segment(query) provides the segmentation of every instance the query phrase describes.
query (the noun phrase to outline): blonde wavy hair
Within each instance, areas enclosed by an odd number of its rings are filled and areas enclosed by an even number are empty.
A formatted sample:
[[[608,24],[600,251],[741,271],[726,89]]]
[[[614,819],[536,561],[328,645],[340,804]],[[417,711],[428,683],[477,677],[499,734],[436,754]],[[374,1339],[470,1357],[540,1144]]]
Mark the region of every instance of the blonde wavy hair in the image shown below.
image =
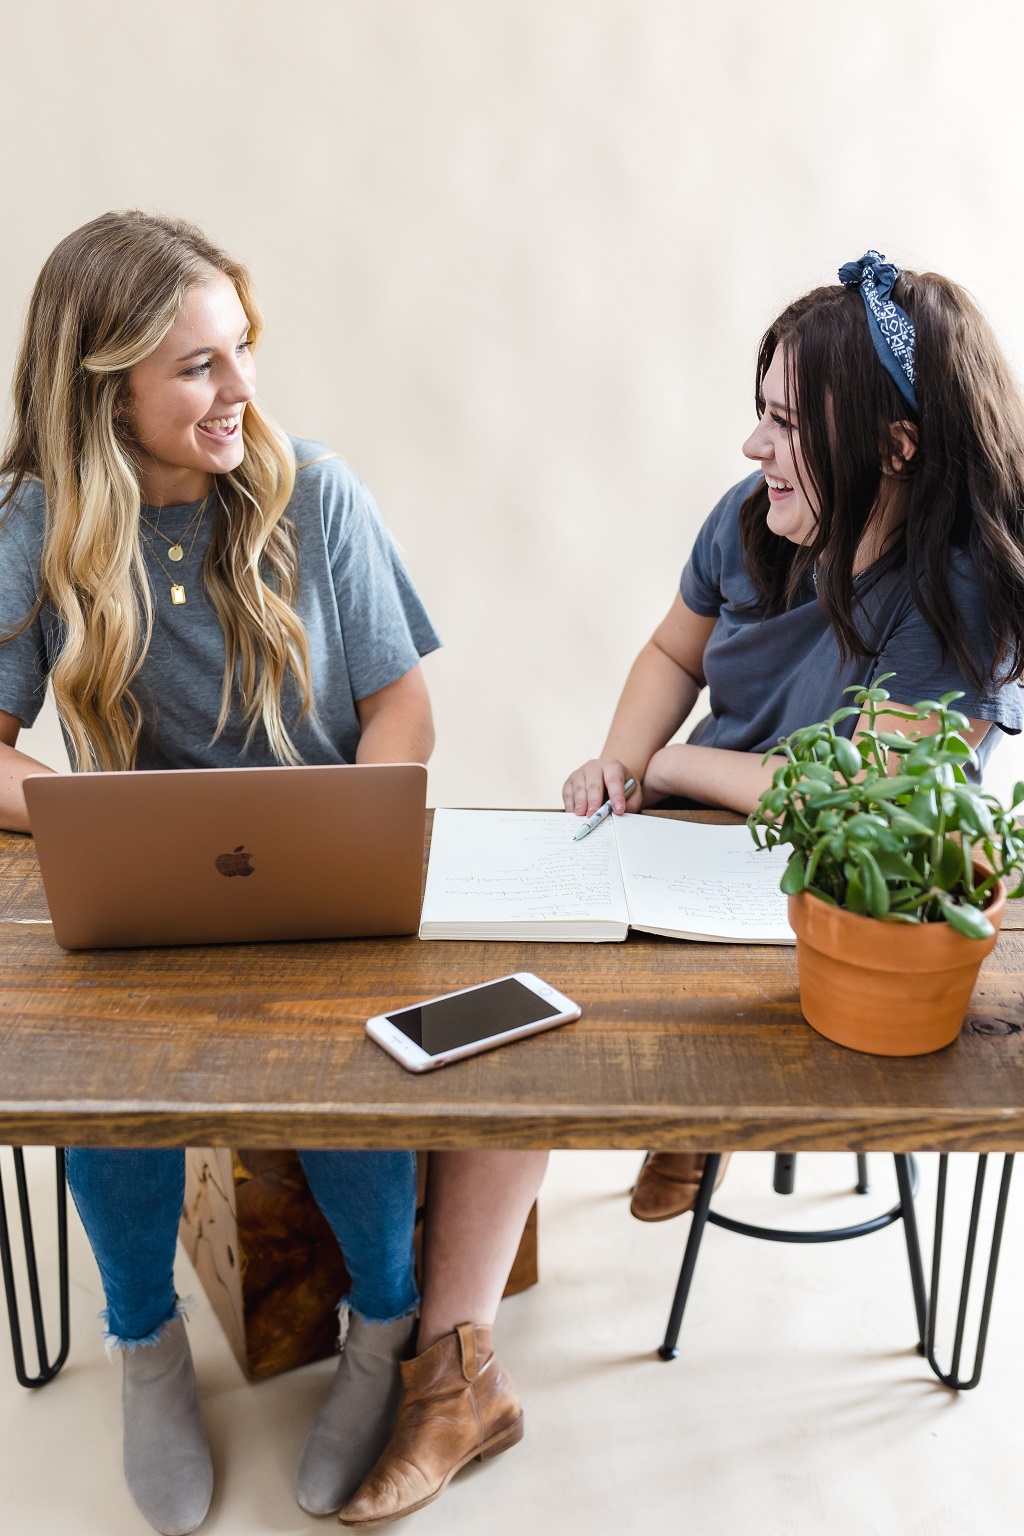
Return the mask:
[[[15,419],[0,469],[5,481],[0,506],[9,504],[28,478],[41,482],[47,505],[39,600],[23,629],[45,603],[53,608],[61,626],[61,645],[50,678],[77,770],[133,768],[143,719],[132,690],[150,643],[154,624],[151,591],[140,541],[140,487],[129,423],[129,372],[156,349],[178,316],[187,291],[221,271],[234,283],[257,344],[264,327],[249,273],[187,222],[132,211],[107,213],[76,230],[57,245],[42,268],[32,296],[14,380]],[[298,554],[294,527],[285,512],[295,483],[296,457],[287,436],[251,401],[243,414],[244,457],[237,470],[215,477],[214,530],[204,565],[204,585],[225,633],[226,659],[216,740],[227,724],[236,685],[249,745],[261,723],[275,757],[284,764],[300,760],[284,719],[281,696],[290,679],[298,700],[297,721],[314,713],[308,635],[294,608],[298,587]]]

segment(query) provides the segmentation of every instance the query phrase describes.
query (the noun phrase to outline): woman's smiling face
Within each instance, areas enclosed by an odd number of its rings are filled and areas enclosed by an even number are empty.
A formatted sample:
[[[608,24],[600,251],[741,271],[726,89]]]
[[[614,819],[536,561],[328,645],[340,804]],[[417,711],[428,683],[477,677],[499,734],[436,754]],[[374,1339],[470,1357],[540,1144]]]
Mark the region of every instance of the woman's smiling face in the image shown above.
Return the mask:
[[[209,490],[211,476],[237,469],[244,455],[242,416],[254,393],[255,366],[250,349],[248,320],[233,282],[224,274],[211,269],[209,280],[188,290],[177,318],[157,349],[130,371],[128,423],[135,442],[143,500],[156,505],[201,499]]]
[[[801,452],[796,401],[786,404],[785,356],[783,346],[778,346],[762,382],[763,401],[762,412],[757,426],[743,446],[744,455],[760,464],[768,487],[769,505],[767,524],[774,533],[800,545],[812,542],[816,533],[818,520],[816,507],[810,498],[810,488]]]

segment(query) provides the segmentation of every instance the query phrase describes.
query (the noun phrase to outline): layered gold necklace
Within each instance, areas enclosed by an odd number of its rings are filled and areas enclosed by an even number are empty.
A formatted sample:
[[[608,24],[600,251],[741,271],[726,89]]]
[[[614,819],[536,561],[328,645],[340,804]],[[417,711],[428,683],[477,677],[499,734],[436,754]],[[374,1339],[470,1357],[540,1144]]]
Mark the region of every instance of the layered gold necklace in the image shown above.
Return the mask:
[[[173,562],[178,563],[189,559],[194,549],[209,496],[206,496],[179,539],[172,539],[147,518],[140,513],[140,520],[154,533],[168,544],[167,557]],[[170,582],[170,597],[173,605],[184,605],[186,601],[185,587],[181,581],[175,580],[175,574],[168,570],[152,542],[147,537],[146,541],[153,555]],[[184,545],[191,531],[192,536],[186,556]]]

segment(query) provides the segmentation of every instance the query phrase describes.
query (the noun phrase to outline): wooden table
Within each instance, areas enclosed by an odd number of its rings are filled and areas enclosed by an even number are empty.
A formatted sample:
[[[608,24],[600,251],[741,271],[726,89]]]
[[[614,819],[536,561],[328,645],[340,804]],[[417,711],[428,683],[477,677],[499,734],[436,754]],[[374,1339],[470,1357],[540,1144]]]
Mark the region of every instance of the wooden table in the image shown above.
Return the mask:
[[[1016,906],[982,976],[959,1041],[929,1058],[886,1059],[853,1053],[814,1034],[799,1014],[795,956],[791,948],[696,944],[634,934],[622,945],[423,942],[414,938],[182,949],[64,953],[42,923],[46,909],[30,838],[0,833],[0,1143],[109,1146],[240,1145],[251,1147],[469,1147],[928,1150],[1017,1151],[1024,1145],[1024,915]],[[410,1075],[366,1037],[363,1022],[372,1014],[520,969],[534,970],[582,1004],[581,1021],[427,1075]]]
[[[959,1040],[936,1055],[911,1059],[878,1058],[848,1051],[812,1032],[799,1013],[795,953],[789,948],[686,943],[634,933],[624,944],[423,943],[416,939],[65,953],[53,941],[30,838],[0,833],[0,1142],[17,1145],[452,1148],[466,1147],[841,1150],[1016,1152],[1024,1146],[1024,913],[1015,906],[981,978]],[[582,1005],[581,1021],[421,1077],[408,1073],[366,1037],[363,1022],[374,1014],[517,970],[534,970]],[[724,813],[694,813],[694,819],[735,821]]]

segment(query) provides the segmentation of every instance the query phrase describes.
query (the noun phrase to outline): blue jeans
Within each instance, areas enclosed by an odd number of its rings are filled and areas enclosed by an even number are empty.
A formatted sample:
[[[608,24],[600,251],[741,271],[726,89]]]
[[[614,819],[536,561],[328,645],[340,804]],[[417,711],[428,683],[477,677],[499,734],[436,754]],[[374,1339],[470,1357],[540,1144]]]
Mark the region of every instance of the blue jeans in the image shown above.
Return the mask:
[[[67,1180],[100,1270],[107,1306],[107,1336],[121,1346],[152,1342],[179,1307],[172,1274],[179,1222],[184,1198],[185,1164],[182,1149],[68,1149]],[[306,1151],[299,1154],[310,1188],[341,1247],[352,1282],[348,1300],[351,1309],[369,1321],[392,1321],[413,1311],[419,1301],[413,1272],[412,1245],[416,1198],[416,1160],[413,1152],[347,1151]]]

